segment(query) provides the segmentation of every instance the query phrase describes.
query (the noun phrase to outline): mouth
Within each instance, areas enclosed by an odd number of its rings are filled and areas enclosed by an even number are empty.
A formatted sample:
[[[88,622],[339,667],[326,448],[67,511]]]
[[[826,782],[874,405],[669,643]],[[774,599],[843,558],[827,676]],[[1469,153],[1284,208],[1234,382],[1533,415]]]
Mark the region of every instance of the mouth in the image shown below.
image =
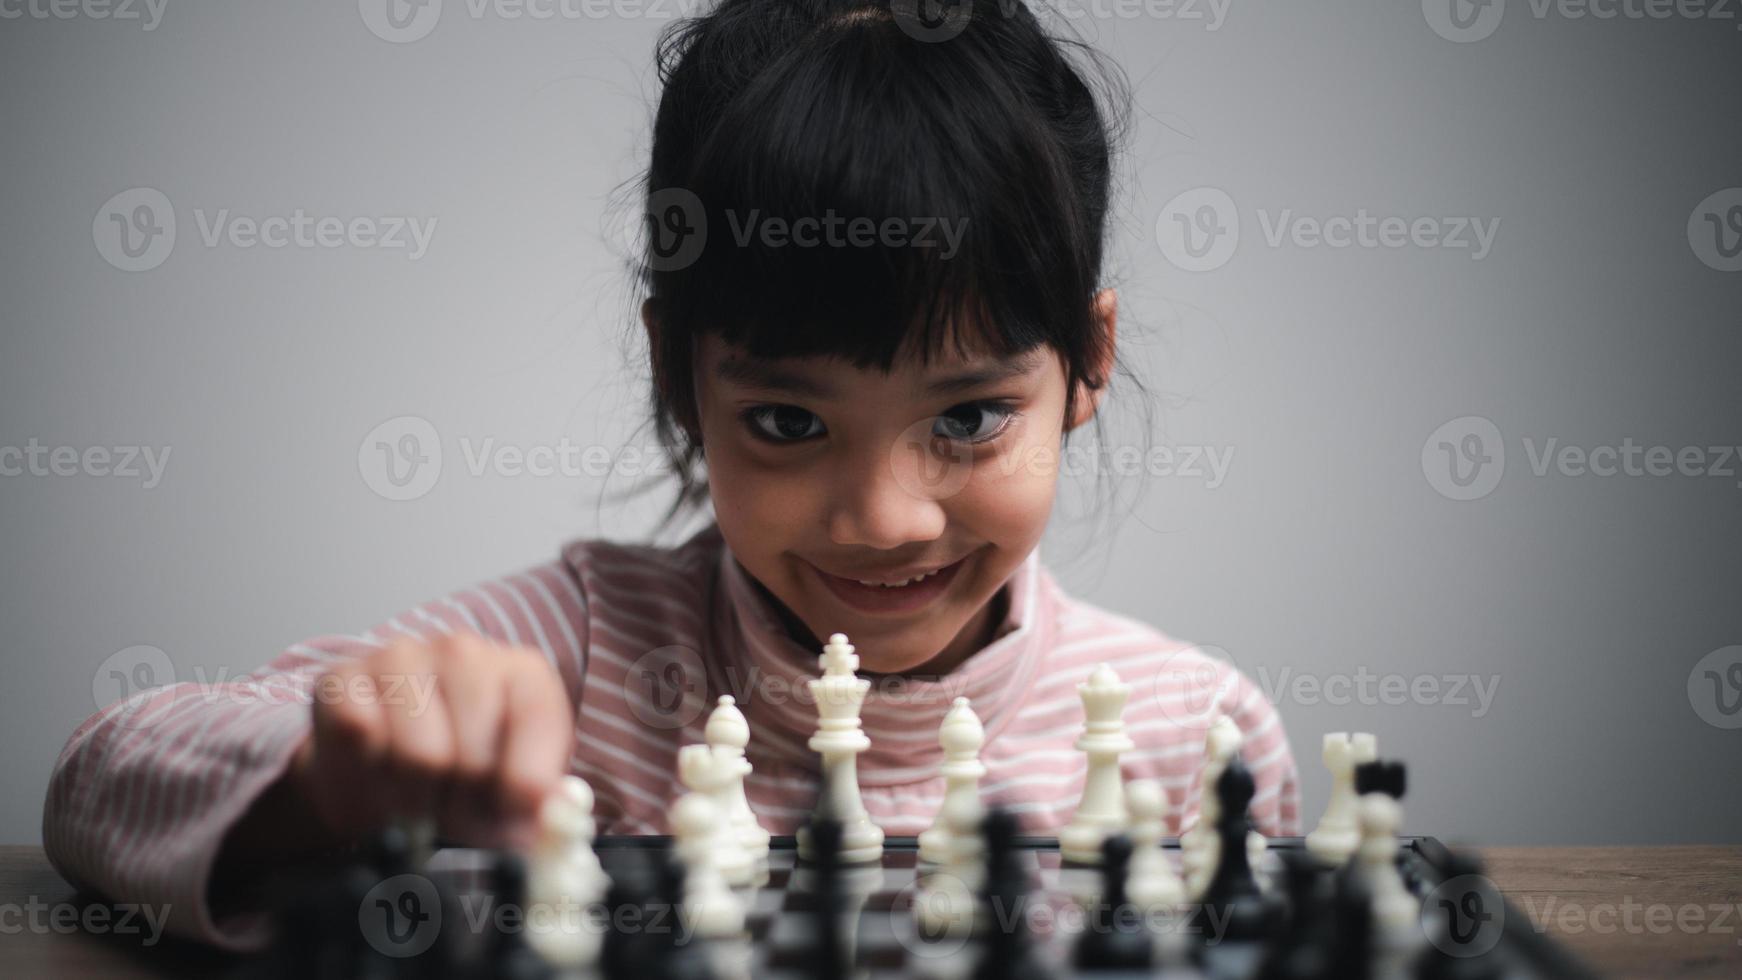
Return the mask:
[[[914,577],[883,582],[842,577],[811,567],[831,593],[848,606],[862,613],[877,614],[904,614],[923,609],[945,593],[970,556],[965,556],[952,563]]]

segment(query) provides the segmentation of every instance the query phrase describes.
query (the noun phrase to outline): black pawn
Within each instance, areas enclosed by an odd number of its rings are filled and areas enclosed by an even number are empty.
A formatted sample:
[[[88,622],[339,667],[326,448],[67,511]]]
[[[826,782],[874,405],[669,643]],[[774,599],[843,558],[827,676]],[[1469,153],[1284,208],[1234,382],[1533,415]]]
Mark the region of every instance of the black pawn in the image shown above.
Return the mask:
[[[843,828],[838,821],[823,819],[810,824],[814,889],[812,906],[814,921],[812,954],[807,959],[816,980],[838,980],[848,974],[850,966],[846,961],[845,945],[842,938],[841,855]]]
[[[1102,846],[1103,867],[1103,891],[1095,905],[1088,928],[1079,939],[1075,951],[1075,965],[1082,970],[1109,970],[1148,971],[1153,955],[1153,939],[1126,895],[1129,865],[1133,850],[1131,839],[1123,834],[1112,834],[1105,839]]]
[[[520,916],[519,928],[498,928],[489,932],[484,952],[483,975],[508,980],[543,980],[551,974],[551,968],[525,941],[526,916],[527,912],[525,901],[527,873],[524,862],[516,853],[502,852],[497,855],[491,870],[492,883],[497,907],[511,910]]]
[[[1374,954],[1371,903],[1370,894],[1360,879],[1352,875],[1339,877],[1337,890],[1332,905],[1332,940],[1330,946],[1330,966],[1325,975],[1340,980],[1370,980],[1372,959]]]
[[[987,930],[983,952],[974,974],[975,980],[1048,980],[1049,974],[1037,958],[1028,926],[1029,881],[1015,842],[1021,830],[1019,817],[1005,809],[995,807],[985,817],[981,828],[986,845],[985,885],[982,897],[986,913]]]
[[[1285,892],[1287,896],[1287,925],[1279,941],[1269,950],[1260,971],[1260,980],[1315,980],[1326,975],[1330,960],[1333,929],[1326,906],[1328,874],[1324,866],[1303,849],[1289,849],[1279,852],[1284,866]]]
[[[646,947],[651,939],[649,924],[652,920],[652,897],[646,882],[648,870],[643,863],[630,867],[627,861],[611,875],[604,903],[609,920],[601,951],[600,968],[606,980],[644,980],[646,974],[640,971],[640,964],[647,959]]]
[[[1250,828],[1248,808],[1256,790],[1253,779],[1240,758],[1230,759],[1215,788],[1221,809],[1216,829],[1219,845],[1218,864],[1206,888],[1202,901],[1192,915],[1190,926],[1209,943],[1260,941],[1272,936],[1280,909],[1263,894],[1246,854],[1246,838]]]

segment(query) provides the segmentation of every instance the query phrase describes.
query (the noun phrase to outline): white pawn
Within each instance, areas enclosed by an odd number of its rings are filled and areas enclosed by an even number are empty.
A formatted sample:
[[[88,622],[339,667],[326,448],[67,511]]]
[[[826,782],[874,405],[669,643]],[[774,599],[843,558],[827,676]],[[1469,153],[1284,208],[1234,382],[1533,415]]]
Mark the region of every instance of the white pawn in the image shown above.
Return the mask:
[[[685,870],[682,905],[684,922],[699,937],[713,939],[731,937],[744,931],[746,912],[744,906],[728,885],[715,860],[721,848],[733,835],[732,829],[724,822],[719,808],[706,793],[690,792],[681,797],[672,809],[671,820],[676,840],[675,851]]]
[[[1077,685],[1086,718],[1085,729],[1074,746],[1088,755],[1088,767],[1082,796],[1071,822],[1059,831],[1060,851],[1065,860],[1082,864],[1100,864],[1102,843],[1109,834],[1123,832],[1129,821],[1119,757],[1136,746],[1126,733],[1122,715],[1131,690],[1107,663],[1098,664],[1086,683]]]
[[[1151,779],[1140,779],[1125,784],[1125,795],[1131,818],[1129,834],[1134,848],[1130,863],[1127,890],[1130,900],[1140,908],[1155,911],[1181,904],[1186,900],[1185,888],[1161,845],[1165,832],[1167,801],[1161,783]]]
[[[1362,840],[1358,821],[1355,770],[1358,765],[1375,761],[1379,757],[1376,737],[1370,733],[1333,732],[1324,734],[1322,756],[1324,764],[1332,774],[1332,788],[1326,810],[1317,828],[1306,836],[1306,845],[1309,853],[1327,866],[1341,866],[1347,862]]]
[[[737,782],[734,776],[737,764],[742,761],[729,754],[722,754],[709,744],[684,745],[679,751],[677,761],[680,781],[689,790],[707,795],[714,804],[722,822],[717,849],[712,861],[729,885],[749,885],[754,881],[757,869],[754,857],[744,845],[737,826],[728,819],[732,805],[731,788]]]
[[[1370,896],[1376,948],[1397,957],[1409,952],[1425,937],[1419,925],[1422,904],[1410,892],[1397,864],[1398,836],[1403,816],[1400,802],[1387,794],[1375,792],[1360,797],[1356,810],[1362,838],[1354,858],[1356,872],[1362,879]]]
[[[594,961],[603,939],[603,926],[592,921],[593,905],[602,898],[609,881],[592,846],[595,828],[593,816],[594,795],[589,785],[579,776],[567,775],[540,808],[538,836],[529,861],[528,900],[533,907],[545,909],[557,917],[554,924],[528,922],[527,942],[548,961],[560,967],[582,968]]]
[[[981,833],[984,810],[977,796],[958,796],[946,800],[939,815],[949,834],[950,851],[943,865],[925,879],[925,888],[913,908],[923,929],[931,936],[964,934],[972,929],[978,906],[977,894],[984,875],[984,840]]]
[[[770,847],[770,834],[759,823],[749,804],[745,788],[745,780],[752,771],[752,765],[744,756],[750,737],[748,723],[731,695],[722,695],[718,700],[716,709],[711,713],[704,731],[704,738],[717,755],[733,760],[722,767],[731,780],[722,795],[727,798],[727,811],[741,843],[754,861],[766,860]]]
[[[1221,806],[1215,788],[1230,759],[1239,751],[1243,736],[1234,721],[1225,715],[1218,715],[1205,734],[1205,760],[1199,774],[1199,803],[1196,823],[1181,835],[1181,860],[1192,894],[1198,894],[1207,883],[1219,859],[1219,839],[1216,828]]]
[[[919,858],[924,861],[940,865],[948,861],[952,852],[952,834],[944,819],[951,800],[966,797],[978,800],[980,779],[986,774],[986,768],[979,758],[979,752],[984,743],[984,730],[967,697],[957,697],[940,725],[939,741],[945,751],[945,760],[939,768],[946,780],[946,791],[934,824],[918,836]]]

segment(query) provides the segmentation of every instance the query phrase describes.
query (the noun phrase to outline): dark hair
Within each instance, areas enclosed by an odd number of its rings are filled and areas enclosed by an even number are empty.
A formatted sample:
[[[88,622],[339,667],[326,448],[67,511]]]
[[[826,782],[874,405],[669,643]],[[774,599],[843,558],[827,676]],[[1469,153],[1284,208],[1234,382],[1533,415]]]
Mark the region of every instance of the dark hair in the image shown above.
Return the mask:
[[[829,355],[887,372],[905,351],[929,361],[946,341],[1005,357],[1049,344],[1067,366],[1067,420],[1080,383],[1099,389],[1111,379],[1093,375],[1112,341],[1094,320],[1092,303],[1101,282],[1113,156],[1129,99],[1113,99],[1118,115],[1103,109],[1066,52],[1077,49],[1099,64],[1088,44],[1049,35],[1022,0],[953,8],[969,15],[941,31],[917,19],[915,0],[724,0],[705,15],[681,21],[664,31],[656,51],[661,95],[641,201],[649,238],[636,270],[656,313],[651,350],[653,422],[681,483],[665,524],[707,499],[692,371],[697,338],[709,332],[762,357]],[[879,240],[848,247],[768,247],[755,236],[740,240],[745,220],[756,219],[941,219],[965,228],[955,255],[939,247]],[[674,228],[680,235],[678,255],[668,252]]]

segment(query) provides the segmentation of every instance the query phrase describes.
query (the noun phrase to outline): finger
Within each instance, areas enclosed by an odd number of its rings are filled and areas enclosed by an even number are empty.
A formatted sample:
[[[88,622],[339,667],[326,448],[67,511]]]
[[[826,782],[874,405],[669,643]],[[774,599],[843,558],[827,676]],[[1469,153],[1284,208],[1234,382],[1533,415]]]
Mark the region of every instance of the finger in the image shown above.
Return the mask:
[[[498,768],[499,794],[505,816],[512,822],[531,817],[566,770],[574,733],[573,715],[560,677],[540,655],[527,653],[508,670],[505,697],[505,729]]]
[[[437,679],[438,675],[432,651],[418,643],[391,646],[376,662],[374,675],[381,708],[391,733],[391,744],[385,772],[397,795],[399,816],[420,816],[434,812],[438,790],[452,768],[455,754],[452,729]]]

